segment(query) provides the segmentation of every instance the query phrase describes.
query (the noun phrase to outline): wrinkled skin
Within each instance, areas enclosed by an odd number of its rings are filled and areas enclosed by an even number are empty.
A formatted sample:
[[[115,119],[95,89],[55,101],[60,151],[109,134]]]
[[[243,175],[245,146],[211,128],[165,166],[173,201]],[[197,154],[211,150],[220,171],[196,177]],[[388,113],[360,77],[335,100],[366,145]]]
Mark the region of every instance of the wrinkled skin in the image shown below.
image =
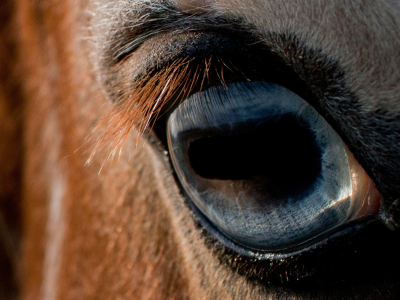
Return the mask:
[[[4,27],[0,33],[0,60],[2,64],[0,88],[0,195],[2,215],[1,222],[1,261],[5,270],[1,275],[2,297],[7,298],[18,294],[24,299],[365,299],[399,299],[399,278],[376,272],[376,280],[350,287],[342,283],[329,287],[291,289],[248,278],[234,271],[207,242],[206,234],[196,224],[174,178],[169,158],[163,154],[164,147],[153,133],[136,148],[136,132],[130,135],[119,158],[105,163],[99,176],[98,173],[108,153],[99,150],[89,165],[84,166],[89,154],[85,138],[91,133],[97,122],[107,115],[113,107],[112,60],[108,46],[124,38],[125,30],[116,36],[112,32],[140,15],[141,1],[39,0],[6,0],[0,9]],[[398,184],[400,177],[400,83],[400,5],[398,1],[321,1],[312,3],[302,0],[283,1],[265,0],[176,0],[170,4],[177,11],[187,11],[198,18],[217,15],[245,27],[269,48],[275,41],[269,37],[272,32],[282,37],[295,37],[301,45],[339,66],[346,88],[357,99],[358,107],[351,111],[335,111],[339,106],[324,107],[327,120],[340,123],[336,128],[373,180],[384,199],[379,217],[386,230],[396,232],[398,217],[397,202],[400,198]],[[126,69],[131,70],[130,79],[143,70],[142,65],[148,52],[168,42],[167,32],[161,32],[144,41],[114,72],[126,75]],[[349,99],[338,97],[338,102],[346,104]],[[279,55],[291,57],[282,50]],[[344,114],[350,119],[340,119]]]

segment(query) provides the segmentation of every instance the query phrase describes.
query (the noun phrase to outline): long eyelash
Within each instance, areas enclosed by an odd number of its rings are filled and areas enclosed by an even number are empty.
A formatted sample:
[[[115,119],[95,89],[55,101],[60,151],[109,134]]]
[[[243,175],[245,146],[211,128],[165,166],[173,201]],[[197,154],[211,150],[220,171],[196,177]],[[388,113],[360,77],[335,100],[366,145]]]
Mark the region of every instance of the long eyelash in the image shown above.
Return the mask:
[[[113,159],[117,153],[121,153],[122,149],[132,130],[137,130],[138,134],[136,144],[137,145],[140,138],[147,129],[152,127],[159,116],[167,104],[169,108],[173,106],[176,101],[181,101],[189,96],[201,79],[201,90],[207,77],[209,78],[210,67],[212,58],[205,59],[204,65],[198,63],[196,67],[192,66],[191,62],[185,59],[181,59],[176,61],[155,74],[150,74],[141,78],[132,91],[125,95],[120,97],[112,111],[104,118],[99,122],[93,131],[92,135],[97,137],[94,143],[94,147],[86,163],[89,164],[92,160],[94,156],[100,149],[109,149],[105,160]],[[175,99],[172,103],[171,99]]]

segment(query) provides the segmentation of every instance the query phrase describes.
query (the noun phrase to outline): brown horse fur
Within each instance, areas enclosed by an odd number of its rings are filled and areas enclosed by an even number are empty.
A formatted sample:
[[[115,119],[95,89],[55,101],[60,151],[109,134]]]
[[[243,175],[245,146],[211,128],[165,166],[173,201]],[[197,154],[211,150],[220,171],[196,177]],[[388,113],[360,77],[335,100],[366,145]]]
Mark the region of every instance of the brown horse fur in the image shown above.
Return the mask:
[[[156,1],[24,0],[3,0],[0,6],[0,131],[0,286],[1,298],[44,299],[314,299],[330,299],[324,294],[275,293],[267,287],[248,280],[221,262],[204,242],[202,231],[197,227],[173,177],[170,163],[156,136],[150,131],[147,138],[137,140],[148,123],[161,112],[156,103],[158,95],[169,95],[161,100],[164,104],[178,92],[189,93],[195,83],[193,77],[201,81],[208,72],[206,59],[202,70],[185,69],[186,61],[178,61],[153,77],[139,76],[141,81],[134,81],[131,74],[143,73],[142,65],[147,56],[163,42],[164,27],[131,47],[139,47],[117,64],[112,65],[108,50],[119,51],[118,29],[126,25],[134,41],[143,33],[135,31],[136,26],[144,26],[148,20],[135,18],[138,11],[160,4]],[[175,0],[168,4],[177,10],[171,25],[185,15],[189,27],[195,24],[212,24],[221,17],[245,24],[269,48],[283,41],[278,38],[271,38],[269,33],[287,36],[295,35],[303,46],[319,51],[339,64],[345,73],[347,86],[360,100],[363,113],[382,113],[381,119],[393,120],[400,115],[400,4],[396,1],[320,1],[311,3],[303,0],[280,1],[268,0]],[[390,167],[378,165],[393,175],[393,181],[377,184],[378,189],[391,188],[398,182],[399,165],[394,163],[399,156],[395,148],[384,148],[385,144],[376,143],[358,157],[372,153],[366,161],[371,162],[374,153],[381,150],[391,162]],[[355,289],[347,296],[356,298],[389,299],[396,285],[392,283],[363,291]],[[399,225],[396,217],[397,198],[383,195],[386,199],[380,216],[391,229]],[[391,132],[384,137],[395,145],[399,139],[399,122],[387,122]],[[295,60],[281,47],[275,51],[289,63]],[[172,86],[165,91],[155,83],[169,81]],[[367,169],[374,180],[380,180],[377,169]],[[110,162],[103,161],[120,150],[121,154]],[[360,118],[359,123],[373,131],[374,127]],[[185,27],[176,34],[185,34]],[[112,96],[123,90],[117,98]]]

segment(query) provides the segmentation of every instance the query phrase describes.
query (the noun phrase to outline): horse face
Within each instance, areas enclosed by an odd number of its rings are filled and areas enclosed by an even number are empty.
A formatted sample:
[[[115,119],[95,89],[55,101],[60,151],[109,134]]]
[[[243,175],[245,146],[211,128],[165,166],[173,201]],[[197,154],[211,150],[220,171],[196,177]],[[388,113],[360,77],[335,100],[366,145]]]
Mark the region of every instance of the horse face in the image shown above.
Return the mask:
[[[22,127],[23,163],[21,168],[23,236],[21,290],[26,299],[84,299],[336,299],[397,299],[399,292],[398,261],[395,243],[398,224],[400,122],[399,20],[400,7],[396,1],[322,1],[311,3],[303,1],[227,0],[121,1],[37,1],[21,0],[16,5],[14,23],[17,27],[17,81],[22,87]],[[222,234],[215,223],[206,221],[192,203],[172,166],[168,146],[164,143],[166,127],[161,118],[154,123],[150,117],[169,113],[156,106],[163,101],[189,97],[201,89],[193,78],[205,78],[209,75],[209,88],[246,80],[257,81],[267,78],[305,98],[336,131],[372,179],[383,200],[378,203],[379,211],[316,239],[304,246],[273,250],[243,245]]]

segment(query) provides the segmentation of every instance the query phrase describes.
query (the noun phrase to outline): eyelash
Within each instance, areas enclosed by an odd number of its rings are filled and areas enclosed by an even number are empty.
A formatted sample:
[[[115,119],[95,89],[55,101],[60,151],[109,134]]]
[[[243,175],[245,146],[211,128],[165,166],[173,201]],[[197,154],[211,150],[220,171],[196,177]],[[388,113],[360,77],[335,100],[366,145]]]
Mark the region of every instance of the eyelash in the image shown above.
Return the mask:
[[[97,124],[88,141],[95,140],[91,153],[85,164],[90,164],[95,154],[101,150],[107,149],[106,160],[113,159],[117,153],[120,154],[124,145],[130,134],[133,130],[137,130],[138,134],[136,144],[137,145],[140,139],[148,128],[152,128],[157,119],[164,113],[165,113],[178,102],[180,103],[196,90],[201,91],[206,84],[210,82],[210,76],[216,76],[219,80],[218,84],[226,85],[224,75],[224,67],[233,72],[232,69],[238,69],[228,65],[220,60],[221,70],[210,70],[214,60],[211,57],[197,62],[183,58],[179,59],[160,70],[149,72],[136,81],[133,87],[125,94],[119,96],[113,109],[110,113]]]

